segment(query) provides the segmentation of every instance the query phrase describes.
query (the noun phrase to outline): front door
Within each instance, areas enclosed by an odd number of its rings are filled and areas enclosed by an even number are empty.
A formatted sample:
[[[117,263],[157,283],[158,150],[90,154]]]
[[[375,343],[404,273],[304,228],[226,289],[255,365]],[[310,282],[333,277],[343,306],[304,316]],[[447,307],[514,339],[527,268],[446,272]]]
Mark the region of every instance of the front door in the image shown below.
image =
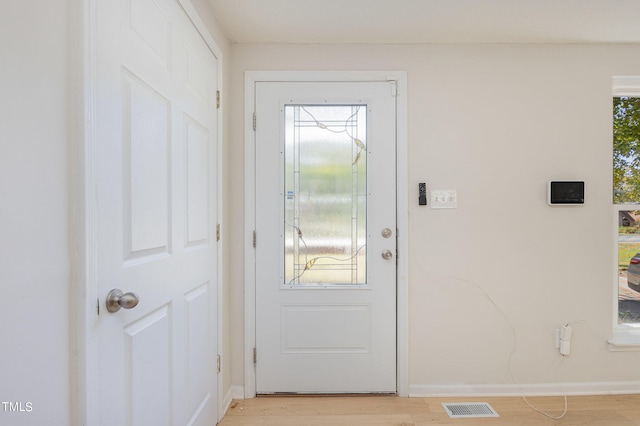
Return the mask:
[[[396,392],[396,198],[395,194],[396,106],[393,82],[256,82],[256,99],[256,389],[257,393],[323,393]]]
[[[212,425],[217,423],[216,330],[217,260],[216,224],[217,200],[217,113],[216,106],[217,60],[177,0],[105,0],[95,2],[96,60],[92,106],[95,112],[95,157],[95,175],[88,178],[95,183],[96,214],[95,252],[99,315],[91,328],[90,343],[97,346],[97,359],[89,361],[97,367],[97,394],[90,396],[92,404],[97,399],[97,425]],[[113,289],[121,289],[122,297],[112,294]],[[112,309],[108,310],[107,295],[111,295]]]

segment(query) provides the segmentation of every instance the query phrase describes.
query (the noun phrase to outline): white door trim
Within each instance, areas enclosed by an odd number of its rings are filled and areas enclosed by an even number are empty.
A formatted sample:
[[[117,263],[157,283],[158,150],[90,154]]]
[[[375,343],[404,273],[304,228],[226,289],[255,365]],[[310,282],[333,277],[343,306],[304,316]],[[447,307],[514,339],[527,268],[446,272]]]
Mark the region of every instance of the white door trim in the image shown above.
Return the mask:
[[[396,81],[398,97],[397,110],[396,172],[397,222],[397,263],[397,391],[399,395],[405,397],[409,395],[408,369],[409,365],[408,336],[408,224],[407,123],[407,74],[402,71],[341,71],[337,72],[317,71],[247,71],[245,75],[245,352],[245,372],[244,395],[246,399],[256,397],[256,380],[253,352],[256,343],[256,296],[255,251],[253,244],[256,214],[255,189],[255,134],[253,128],[253,116],[255,109],[255,82],[302,81],[317,82],[346,81]]]
[[[70,248],[72,261],[72,281],[70,292],[74,301],[71,314],[74,319],[76,334],[70,345],[70,363],[75,371],[71,386],[75,391],[75,400],[70,404],[76,424],[89,426],[98,424],[99,402],[97,396],[98,383],[97,352],[97,343],[93,338],[92,329],[97,319],[98,298],[97,271],[97,218],[95,113],[93,107],[96,85],[96,0],[71,0],[68,8],[70,21],[68,43],[70,54],[69,86],[70,180],[70,230],[74,246]],[[183,8],[193,24],[217,60],[217,84],[220,91],[223,86],[223,62],[222,52],[195,9],[189,0],[176,0]],[[217,325],[217,349],[219,354],[224,354],[223,341],[223,241],[221,237],[217,252]],[[223,107],[217,110],[218,127],[217,160],[217,209],[218,221],[222,227],[223,149]],[[221,418],[224,413],[223,388],[224,378],[222,370],[218,376],[218,414]]]

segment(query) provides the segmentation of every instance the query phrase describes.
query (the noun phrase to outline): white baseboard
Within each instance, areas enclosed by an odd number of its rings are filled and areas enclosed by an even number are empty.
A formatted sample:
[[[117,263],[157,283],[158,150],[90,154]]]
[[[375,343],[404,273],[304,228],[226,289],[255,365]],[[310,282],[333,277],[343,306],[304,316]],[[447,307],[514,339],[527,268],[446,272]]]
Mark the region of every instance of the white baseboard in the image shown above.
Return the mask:
[[[240,400],[244,400],[245,398],[245,393],[244,386],[238,385],[236,386],[232,386],[230,389],[230,393],[232,397],[232,399]]]
[[[623,382],[590,382],[568,383],[551,383],[537,384],[509,385],[409,385],[409,397],[478,397],[537,396],[584,395],[600,395],[633,394],[640,393],[640,381],[627,381]],[[231,386],[225,395],[223,403],[225,414],[234,400],[245,400],[244,386]]]
[[[640,393],[640,381],[635,381],[623,382],[595,382],[561,383],[528,384],[516,385],[464,385],[409,385],[409,397],[483,397],[502,396],[540,396],[573,395],[599,395]]]
[[[229,408],[233,400],[244,400],[244,386],[231,386],[225,394],[223,401],[223,412],[221,418],[225,415]]]

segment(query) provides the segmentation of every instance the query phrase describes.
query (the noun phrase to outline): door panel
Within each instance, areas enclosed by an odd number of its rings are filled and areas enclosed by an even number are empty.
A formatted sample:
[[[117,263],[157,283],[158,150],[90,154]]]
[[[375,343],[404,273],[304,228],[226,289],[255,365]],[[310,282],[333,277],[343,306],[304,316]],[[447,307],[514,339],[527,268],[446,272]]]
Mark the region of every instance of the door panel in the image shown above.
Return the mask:
[[[184,118],[187,159],[187,213],[186,217],[187,245],[191,247],[209,243],[208,238],[210,234],[207,206],[209,202],[208,171],[209,147],[210,133],[204,126],[185,114]]]
[[[172,370],[170,360],[171,356],[170,335],[170,314],[166,305],[124,327],[126,370],[132,373],[128,379],[126,395],[128,396],[131,424],[138,425],[148,424],[161,425],[169,425],[173,406],[171,396],[171,374]],[[154,389],[153,397],[149,398],[149,388]]]
[[[215,233],[217,218],[217,112],[216,108],[217,60],[177,0],[97,0],[96,5],[96,72],[94,104],[96,123],[97,269],[100,312],[94,330],[97,344],[99,425],[138,425],[215,424],[217,420],[216,332],[217,328],[217,250]],[[109,313],[105,308],[105,297],[113,287],[136,293],[140,300],[136,307]]]
[[[187,369],[186,373],[187,381],[187,413],[196,413],[198,409],[208,402],[210,396],[207,377],[201,373],[210,369],[211,359],[207,359],[207,353],[200,348],[201,342],[205,341],[210,337],[206,325],[208,324],[209,306],[210,295],[207,293],[210,287],[209,283],[205,283],[185,295],[187,326],[186,341],[187,357],[186,361]]]
[[[396,290],[395,233],[382,235],[383,228],[395,229],[395,101],[389,82],[299,83],[257,82],[256,87],[256,231],[258,236],[256,250],[256,389],[258,393],[292,392],[301,393],[396,392]],[[381,256],[386,249],[393,255],[389,260]]]
[[[126,259],[132,259],[159,253],[168,253],[171,230],[169,219],[170,211],[169,161],[171,136],[170,131],[170,102],[155,90],[128,73],[123,73],[124,88],[123,105],[123,124],[125,199],[125,240],[127,244]]]
[[[372,349],[371,344],[372,331],[370,327],[371,323],[372,309],[371,304],[357,305],[318,305],[282,305],[282,353],[323,353],[327,354],[362,353],[370,353]],[[335,333],[338,329],[341,333]],[[313,333],[308,332],[313,329]]]

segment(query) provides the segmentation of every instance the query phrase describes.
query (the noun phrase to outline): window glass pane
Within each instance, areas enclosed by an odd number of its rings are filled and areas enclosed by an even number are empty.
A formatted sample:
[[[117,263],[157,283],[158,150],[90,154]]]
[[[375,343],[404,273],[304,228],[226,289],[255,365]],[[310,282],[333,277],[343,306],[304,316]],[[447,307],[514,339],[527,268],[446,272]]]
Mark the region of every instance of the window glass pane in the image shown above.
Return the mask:
[[[618,259],[619,295],[618,324],[636,324],[640,323],[640,210],[620,210],[618,213]]]
[[[285,110],[285,171],[284,192],[285,214],[284,233],[285,285],[345,285],[366,283],[366,180],[367,166],[366,143],[366,105],[286,105]]]
[[[614,171],[613,180],[614,184],[613,197],[615,204],[628,204],[640,202],[640,98],[620,97],[613,97],[613,165]]]

